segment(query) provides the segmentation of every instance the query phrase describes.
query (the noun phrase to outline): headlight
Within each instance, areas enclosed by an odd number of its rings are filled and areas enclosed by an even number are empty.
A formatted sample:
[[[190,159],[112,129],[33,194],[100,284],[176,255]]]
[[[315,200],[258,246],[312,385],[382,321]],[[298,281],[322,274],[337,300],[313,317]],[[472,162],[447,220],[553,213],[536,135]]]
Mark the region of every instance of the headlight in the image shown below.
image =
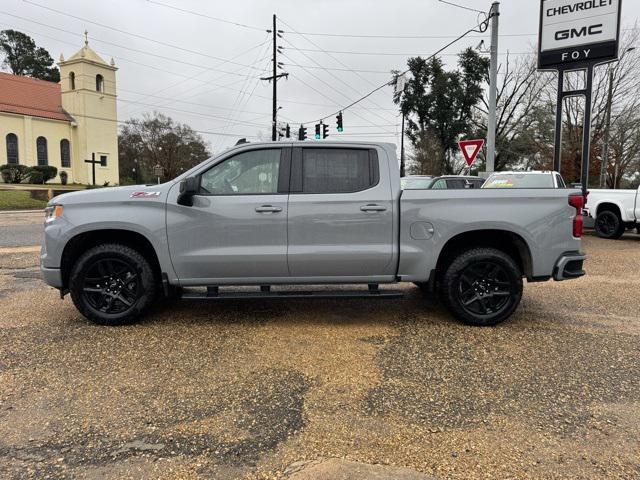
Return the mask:
[[[52,205],[45,208],[45,220],[46,222],[51,221],[61,216],[63,211],[63,206],[61,205]]]

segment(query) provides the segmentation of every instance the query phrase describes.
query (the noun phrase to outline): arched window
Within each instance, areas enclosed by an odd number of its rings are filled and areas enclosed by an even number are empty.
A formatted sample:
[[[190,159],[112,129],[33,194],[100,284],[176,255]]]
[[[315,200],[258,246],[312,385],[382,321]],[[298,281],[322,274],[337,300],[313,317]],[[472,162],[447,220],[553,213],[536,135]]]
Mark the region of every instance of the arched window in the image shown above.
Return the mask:
[[[102,75],[98,74],[97,76],[96,74],[96,91],[101,92],[105,91],[104,90],[104,80]]]
[[[75,74],[74,72],[70,72],[69,77],[70,84],[70,88],[71,90],[75,90]]]
[[[66,139],[62,139],[60,142],[61,165],[61,167],[66,168],[71,168],[70,151],[70,142]]]
[[[10,133],[6,136],[7,161],[8,164],[19,164],[18,145],[18,139],[16,134]]]
[[[37,138],[37,165],[48,165],[47,139],[41,136]]]

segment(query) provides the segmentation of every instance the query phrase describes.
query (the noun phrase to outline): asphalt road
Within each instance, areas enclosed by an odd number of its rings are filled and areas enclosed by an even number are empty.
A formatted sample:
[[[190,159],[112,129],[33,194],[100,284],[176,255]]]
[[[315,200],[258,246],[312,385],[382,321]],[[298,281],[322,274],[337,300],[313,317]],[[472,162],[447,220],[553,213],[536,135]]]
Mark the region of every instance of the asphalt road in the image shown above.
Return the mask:
[[[34,212],[8,213],[0,212],[0,248],[5,247],[32,246],[41,244],[43,237],[43,224],[44,216],[43,211],[39,210]]]
[[[141,324],[113,329],[90,324],[77,313],[68,297],[62,302],[55,291],[45,287],[38,278],[36,253],[5,249],[0,258],[0,478],[221,478],[337,478],[304,473],[305,461],[337,457],[352,462],[393,465],[398,478],[417,478],[405,472],[420,472],[436,478],[640,478],[640,236],[630,234],[618,242],[585,237],[588,276],[572,282],[527,284],[521,307],[509,321],[495,328],[477,329],[457,324],[434,299],[425,299],[413,285],[404,286],[406,297],[401,300],[244,301],[211,304],[183,303],[158,307]]]

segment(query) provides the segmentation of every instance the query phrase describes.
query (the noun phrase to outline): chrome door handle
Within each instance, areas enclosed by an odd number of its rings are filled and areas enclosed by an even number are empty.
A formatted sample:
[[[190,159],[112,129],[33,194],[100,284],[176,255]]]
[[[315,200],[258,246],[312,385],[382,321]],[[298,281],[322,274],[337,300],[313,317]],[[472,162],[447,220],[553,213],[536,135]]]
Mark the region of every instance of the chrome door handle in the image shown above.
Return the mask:
[[[259,213],[274,213],[281,212],[283,208],[279,207],[275,207],[270,205],[263,205],[255,208],[255,211]]]
[[[360,207],[360,210],[364,212],[382,212],[387,210],[387,208],[381,205],[372,204],[368,204]]]

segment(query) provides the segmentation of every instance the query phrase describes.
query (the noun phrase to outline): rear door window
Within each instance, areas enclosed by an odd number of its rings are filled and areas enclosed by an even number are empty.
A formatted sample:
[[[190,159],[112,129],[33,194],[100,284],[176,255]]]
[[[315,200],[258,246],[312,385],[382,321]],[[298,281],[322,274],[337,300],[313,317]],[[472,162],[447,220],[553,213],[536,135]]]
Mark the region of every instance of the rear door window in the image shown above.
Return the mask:
[[[378,159],[375,150],[365,149],[339,148],[302,148],[301,155],[294,154],[294,174],[292,180],[292,192],[313,193],[352,193],[368,189],[376,185],[379,181]]]

